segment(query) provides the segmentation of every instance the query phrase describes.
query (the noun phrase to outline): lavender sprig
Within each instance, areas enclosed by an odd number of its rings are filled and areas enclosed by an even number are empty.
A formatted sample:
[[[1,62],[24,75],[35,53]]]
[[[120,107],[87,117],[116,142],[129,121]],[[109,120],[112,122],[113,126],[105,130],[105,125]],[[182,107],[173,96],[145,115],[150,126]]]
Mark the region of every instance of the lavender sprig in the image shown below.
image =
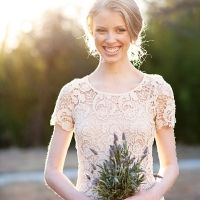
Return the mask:
[[[98,195],[102,200],[122,200],[128,197],[132,196],[139,191],[140,186],[144,183],[145,177],[145,173],[141,166],[141,164],[145,157],[147,156],[148,150],[146,147],[141,158],[137,160],[135,157],[131,157],[131,153],[129,151],[125,135],[123,132],[122,137],[122,145],[118,143],[118,138],[116,134],[114,134],[114,138],[113,145],[110,145],[109,152],[109,159],[104,161],[103,163],[96,166],[92,165],[92,172],[98,168],[99,168],[98,174],[99,176],[93,180],[94,187],[93,189]],[[94,155],[98,155],[95,150],[91,149]],[[91,180],[90,176],[86,175],[89,180]]]

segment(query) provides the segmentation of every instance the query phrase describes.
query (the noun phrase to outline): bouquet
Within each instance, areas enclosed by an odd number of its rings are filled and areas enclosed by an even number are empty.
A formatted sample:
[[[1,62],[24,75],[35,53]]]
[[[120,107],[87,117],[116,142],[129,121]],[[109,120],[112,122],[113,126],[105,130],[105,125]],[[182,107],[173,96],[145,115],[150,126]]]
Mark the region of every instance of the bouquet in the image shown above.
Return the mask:
[[[113,145],[110,145],[109,154],[109,159],[104,161],[103,163],[96,166],[92,164],[93,170],[97,170],[97,166],[99,169],[98,174],[98,178],[94,179],[93,182],[94,186],[93,191],[95,191],[102,200],[122,200],[128,197],[132,196],[137,192],[138,192],[140,187],[143,183],[145,179],[145,173],[141,167],[141,163],[147,155],[147,148],[145,149],[141,158],[137,159],[135,157],[131,157],[131,153],[129,151],[124,133],[123,132],[122,137],[123,144],[121,145],[117,143],[118,139],[117,135],[114,133],[114,141]],[[93,149],[90,149],[96,156],[97,152]],[[86,175],[89,180],[92,178],[88,175]]]

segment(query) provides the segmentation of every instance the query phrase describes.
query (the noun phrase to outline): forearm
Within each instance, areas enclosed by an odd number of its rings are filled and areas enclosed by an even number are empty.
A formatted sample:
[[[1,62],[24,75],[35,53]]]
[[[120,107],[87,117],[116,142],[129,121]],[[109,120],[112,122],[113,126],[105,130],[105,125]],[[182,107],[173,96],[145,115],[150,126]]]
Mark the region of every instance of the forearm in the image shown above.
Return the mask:
[[[62,173],[57,171],[49,172],[48,171],[45,175],[45,180],[49,187],[55,192],[62,198],[65,200],[80,200],[78,199],[85,200],[91,200],[83,193],[78,191],[71,181]]]
[[[170,165],[168,166],[160,169],[158,174],[164,178],[157,178],[155,184],[150,190],[154,195],[158,197],[158,199],[163,197],[170,189],[173,185],[179,174],[179,172],[178,165]]]

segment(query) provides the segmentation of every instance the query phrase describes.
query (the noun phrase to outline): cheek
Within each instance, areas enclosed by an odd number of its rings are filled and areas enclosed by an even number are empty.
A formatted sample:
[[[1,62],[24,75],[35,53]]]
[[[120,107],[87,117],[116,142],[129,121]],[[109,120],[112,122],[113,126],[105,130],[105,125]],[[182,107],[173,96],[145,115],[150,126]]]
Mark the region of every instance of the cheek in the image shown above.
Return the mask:
[[[101,35],[94,35],[94,40],[95,44],[99,44],[104,41],[104,37]]]
[[[127,36],[124,36],[123,41],[124,39],[124,43],[130,44],[131,43],[131,39],[129,35],[125,35]]]
[[[123,45],[125,48],[129,48],[130,44],[130,39],[126,38],[122,38],[118,40],[123,44]]]
[[[103,35],[98,34],[94,34],[94,39],[97,40],[102,40],[103,36]]]
[[[126,45],[129,47],[131,43],[131,41],[130,40],[126,40]]]

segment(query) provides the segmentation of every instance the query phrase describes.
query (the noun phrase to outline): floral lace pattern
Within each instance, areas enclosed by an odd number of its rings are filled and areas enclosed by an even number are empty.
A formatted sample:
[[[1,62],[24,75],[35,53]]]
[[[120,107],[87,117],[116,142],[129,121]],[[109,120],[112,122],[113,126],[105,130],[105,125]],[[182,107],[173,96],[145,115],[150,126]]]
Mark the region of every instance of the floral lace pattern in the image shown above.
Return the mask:
[[[145,148],[148,147],[148,156],[142,161],[142,167],[146,173],[145,183],[141,187],[141,191],[152,187],[155,182],[153,175],[153,168],[152,147],[157,128],[158,129],[164,126],[174,127],[176,122],[175,115],[175,104],[173,92],[171,86],[164,80],[162,76],[154,74],[145,74],[141,83],[135,88],[127,92],[118,94],[99,91],[92,87],[87,76],[75,79],[63,86],[58,96],[50,122],[51,125],[59,124],[66,131],[73,131],[74,133],[78,158],[78,177],[76,186],[78,190],[83,192],[92,199],[98,200],[98,196],[92,191],[93,187],[92,180],[98,176],[92,168],[91,163],[95,165],[102,162],[109,154],[109,146],[113,141],[113,136],[114,132],[120,138],[124,132],[129,146],[129,149],[136,158],[141,156]],[[89,149],[94,149],[98,154],[96,155]]]

